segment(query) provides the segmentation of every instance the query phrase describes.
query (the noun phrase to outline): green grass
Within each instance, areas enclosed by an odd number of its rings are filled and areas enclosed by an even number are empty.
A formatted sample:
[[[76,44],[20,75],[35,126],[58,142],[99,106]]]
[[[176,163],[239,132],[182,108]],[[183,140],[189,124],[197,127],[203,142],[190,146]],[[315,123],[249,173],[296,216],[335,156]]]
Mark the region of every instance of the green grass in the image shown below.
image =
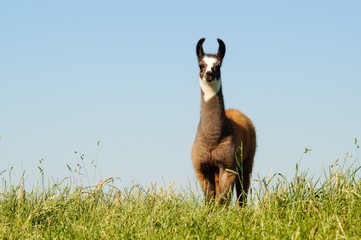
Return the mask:
[[[276,174],[268,178],[260,178],[252,183],[254,185],[247,206],[240,209],[232,205],[224,207],[215,205],[205,205],[200,194],[180,192],[173,189],[172,184],[166,187],[153,186],[147,189],[137,186],[120,191],[112,185],[114,180],[108,179],[93,187],[74,187],[67,181],[47,187],[42,186],[27,193],[23,192],[22,183],[15,187],[4,180],[0,194],[0,238],[5,239],[361,239],[361,194],[360,167],[355,162],[348,167],[342,166],[337,162],[324,171],[324,176],[318,179],[308,177],[306,172],[299,173],[297,166],[295,175],[289,182],[282,174]]]

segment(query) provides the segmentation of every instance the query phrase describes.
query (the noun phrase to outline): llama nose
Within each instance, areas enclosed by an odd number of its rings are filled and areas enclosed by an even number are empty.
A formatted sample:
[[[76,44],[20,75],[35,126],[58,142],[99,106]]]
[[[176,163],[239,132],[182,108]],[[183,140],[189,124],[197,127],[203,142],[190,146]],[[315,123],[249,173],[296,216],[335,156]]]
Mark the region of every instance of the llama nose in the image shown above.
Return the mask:
[[[208,71],[207,73],[206,71],[206,76],[211,78],[211,76],[212,78],[214,74],[210,71]]]
[[[207,73],[206,71],[206,76],[205,76],[207,81],[210,82],[214,80],[214,73],[210,71],[208,71]]]

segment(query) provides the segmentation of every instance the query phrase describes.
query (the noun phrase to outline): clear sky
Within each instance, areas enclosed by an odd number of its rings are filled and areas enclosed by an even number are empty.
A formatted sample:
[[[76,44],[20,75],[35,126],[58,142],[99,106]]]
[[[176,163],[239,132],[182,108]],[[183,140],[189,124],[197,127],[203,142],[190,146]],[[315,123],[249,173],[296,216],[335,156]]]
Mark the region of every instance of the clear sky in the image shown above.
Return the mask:
[[[312,0],[296,1],[84,1],[0,1],[0,172],[8,170],[1,176],[6,179],[13,165],[12,180],[16,183],[24,170],[27,184],[31,186],[40,180],[39,166],[45,170],[45,179],[60,180],[69,175],[67,164],[73,169],[85,164],[91,184],[105,177],[120,177],[120,187],[128,187],[135,183],[147,186],[153,183],[163,184],[175,180],[177,186],[196,186],[190,153],[200,114],[200,93],[195,46],[200,37],[206,37],[205,52],[217,52],[216,38],[221,38],[228,48],[222,68],[223,90],[226,106],[240,109],[252,119],[256,127],[258,140],[253,176],[267,176],[270,170],[292,177],[305,147],[313,150],[302,157],[301,168],[321,176],[322,169],[348,153],[356,156],[355,137],[361,141],[361,1]],[[97,165],[95,177],[91,161]],[[79,157],[84,153],[84,163]]]

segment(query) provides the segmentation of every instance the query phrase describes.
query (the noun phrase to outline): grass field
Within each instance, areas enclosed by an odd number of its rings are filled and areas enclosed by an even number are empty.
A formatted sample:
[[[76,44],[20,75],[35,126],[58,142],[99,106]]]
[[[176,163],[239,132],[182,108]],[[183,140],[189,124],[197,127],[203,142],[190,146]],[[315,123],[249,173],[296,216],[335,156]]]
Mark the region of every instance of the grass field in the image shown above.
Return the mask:
[[[247,206],[239,209],[232,205],[224,207],[214,205],[205,205],[199,193],[175,191],[172,186],[154,186],[147,189],[137,186],[122,190],[113,187],[113,179],[107,179],[93,187],[76,186],[67,179],[60,183],[47,187],[41,186],[26,193],[20,184],[15,186],[3,178],[0,196],[0,238],[5,239],[361,239],[361,188],[359,159],[350,164],[337,162],[324,171],[324,176],[317,178],[308,176],[307,172],[298,172],[297,165],[293,179],[287,180],[282,174],[276,174],[266,178],[260,178],[252,182],[253,186]]]

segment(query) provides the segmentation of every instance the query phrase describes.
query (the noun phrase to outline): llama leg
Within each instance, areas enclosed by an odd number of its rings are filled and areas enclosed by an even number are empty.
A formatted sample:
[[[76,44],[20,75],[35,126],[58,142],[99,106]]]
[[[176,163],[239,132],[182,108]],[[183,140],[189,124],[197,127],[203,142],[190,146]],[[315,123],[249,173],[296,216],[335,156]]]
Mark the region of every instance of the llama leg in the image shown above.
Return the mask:
[[[219,193],[217,196],[218,201],[220,204],[224,204],[228,202],[232,194],[233,187],[236,179],[236,174],[230,171],[226,171],[228,170],[224,168],[221,168],[219,174]]]
[[[211,200],[215,199],[216,188],[215,181],[215,176],[212,170],[210,169],[208,169],[205,171],[200,170],[196,171],[196,174],[201,186],[202,190],[204,194],[205,200],[206,202],[210,202]]]
[[[246,204],[248,191],[250,184],[250,175],[253,167],[246,164],[242,166],[240,167],[242,168],[238,168],[238,172],[239,174],[237,177],[236,183],[237,201],[238,206],[240,207]]]
[[[217,171],[214,173],[215,183],[215,196],[219,196],[220,192],[219,179],[219,171]]]

